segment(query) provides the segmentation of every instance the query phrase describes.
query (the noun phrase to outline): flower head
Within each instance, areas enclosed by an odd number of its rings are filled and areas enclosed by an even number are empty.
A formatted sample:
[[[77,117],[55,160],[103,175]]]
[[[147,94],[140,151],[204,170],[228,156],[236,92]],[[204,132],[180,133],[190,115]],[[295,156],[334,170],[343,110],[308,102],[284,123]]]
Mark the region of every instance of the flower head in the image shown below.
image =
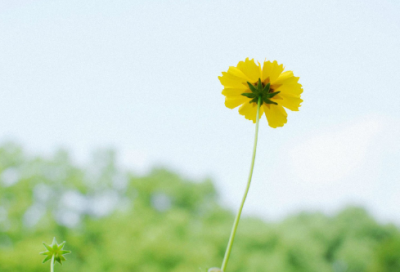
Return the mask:
[[[253,59],[247,59],[244,61],[240,61],[236,67],[230,66],[227,72],[223,72],[219,79],[224,88],[222,93],[225,97],[225,103],[226,107],[233,109],[240,106],[239,113],[247,119],[252,120],[255,124],[257,115],[257,104],[259,100],[261,104],[260,111],[260,117],[265,113],[267,119],[270,126],[274,128],[283,126],[287,121],[287,114],[285,108],[294,111],[298,111],[301,103],[303,101],[300,97],[303,91],[302,86],[298,81],[300,77],[295,77],[292,71],[288,71],[284,72],[284,67],[275,61],[264,61],[263,65],[255,63]]]
[[[63,243],[59,244],[57,244],[57,242],[55,238],[54,237],[51,245],[46,245],[48,244],[44,243],[43,244],[47,250],[47,251],[42,252],[39,254],[43,255],[47,255],[47,256],[43,261],[44,264],[47,261],[52,259],[52,258],[54,254],[54,262],[56,261],[62,264],[62,261],[66,261],[66,258],[62,255],[71,253],[71,251],[67,250],[63,250],[63,248],[66,242],[64,241]]]

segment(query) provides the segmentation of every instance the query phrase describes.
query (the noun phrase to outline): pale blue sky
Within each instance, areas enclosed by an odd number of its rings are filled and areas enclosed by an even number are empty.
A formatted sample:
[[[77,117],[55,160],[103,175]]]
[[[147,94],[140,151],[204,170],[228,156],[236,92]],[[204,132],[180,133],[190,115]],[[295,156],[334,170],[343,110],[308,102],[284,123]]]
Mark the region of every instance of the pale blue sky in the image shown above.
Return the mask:
[[[236,209],[246,182],[251,154],[254,126],[233,110],[225,108],[218,76],[229,67],[246,58],[277,60],[299,77],[304,89],[303,102],[300,112],[289,112],[289,119],[284,128],[272,129],[262,119],[254,178],[245,213],[275,219],[301,209],[334,211],[349,203],[366,206],[380,219],[400,222],[400,87],[400,1],[187,1],[38,1],[0,0],[0,141],[14,139],[33,152],[46,154],[60,147],[69,147],[77,160],[84,161],[95,148],[114,147],[119,151],[121,164],[143,173],[156,164],[166,165],[190,177],[199,178],[209,176],[214,178],[226,204]]]

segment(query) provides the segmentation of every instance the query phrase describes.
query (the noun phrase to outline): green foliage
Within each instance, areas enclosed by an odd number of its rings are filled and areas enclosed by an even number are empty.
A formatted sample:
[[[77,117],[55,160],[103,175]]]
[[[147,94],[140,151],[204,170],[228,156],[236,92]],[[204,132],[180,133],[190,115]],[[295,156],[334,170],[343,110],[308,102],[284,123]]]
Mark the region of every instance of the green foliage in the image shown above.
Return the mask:
[[[232,212],[220,206],[218,195],[210,180],[191,181],[164,169],[155,169],[146,175],[138,176],[118,168],[113,151],[95,152],[92,162],[82,168],[73,164],[67,152],[61,150],[49,158],[28,156],[18,145],[8,143],[0,147],[0,272],[46,271],[37,252],[41,251],[42,242],[54,236],[69,242],[67,247],[73,251],[66,265],[57,267],[57,271],[81,271],[124,272],[129,271],[168,272],[206,271],[210,267],[220,266],[234,217]],[[257,272],[268,271],[291,272],[389,272],[400,271],[400,232],[395,226],[379,224],[361,208],[348,208],[333,216],[316,213],[303,213],[292,216],[281,222],[266,222],[253,217],[242,218],[228,267],[228,272]]]

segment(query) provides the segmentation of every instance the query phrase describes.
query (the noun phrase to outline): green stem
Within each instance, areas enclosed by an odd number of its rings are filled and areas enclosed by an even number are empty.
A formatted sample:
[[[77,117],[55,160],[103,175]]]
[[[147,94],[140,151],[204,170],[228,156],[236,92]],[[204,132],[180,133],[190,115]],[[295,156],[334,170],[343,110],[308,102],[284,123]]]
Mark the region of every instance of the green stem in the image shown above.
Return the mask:
[[[227,266],[233,243],[236,233],[245,201],[250,187],[253,171],[255,160],[257,144],[258,139],[259,119],[259,115],[261,103],[261,96],[258,100],[257,108],[256,125],[253,152],[251,166],[247,184],[245,192],[243,196],[242,201],[235,219],[225,254],[222,264],[221,269],[224,272]]]
[[[54,254],[53,254],[50,267],[50,272],[54,272],[54,258],[55,258]]]

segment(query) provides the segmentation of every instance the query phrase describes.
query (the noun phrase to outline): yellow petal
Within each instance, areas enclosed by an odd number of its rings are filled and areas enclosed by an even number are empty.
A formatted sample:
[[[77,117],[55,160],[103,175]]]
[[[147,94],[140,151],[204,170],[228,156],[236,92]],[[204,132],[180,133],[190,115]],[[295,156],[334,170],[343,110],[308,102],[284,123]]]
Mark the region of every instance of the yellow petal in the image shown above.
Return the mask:
[[[303,92],[302,87],[302,85],[298,83],[299,77],[294,77],[293,73],[292,71],[288,71],[283,73],[279,76],[279,77],[271,87],[274,91],[281,91],[281,93],[287,95],[295,96],[299,97],[302,92]]]
[[[237,67],[242,73],[248,77],[251,83],[254,83],[258,81],[258,80],[261,76],[261,70],[259,66],[257,65],[253,59],[249,60],[247,57],[245,61],[240,61],[237,66]]]
[[[276,88],[272,87],[273,90],[275,91],[279,91],[287,96],[301,97],[299,96],[303,93],[302,85],[298,83],[297,84],[291,85],[282,85]]]
[[[283,94],[285,93],[280,93],[275,96],[273,100],[273,101],[278,103],[278,105],[280,105],[284,107],[293,111],[298,111],[301,103],[303,100],[299,97],[288,95]],[[275,99],[276,97],[276,100],[274,100]]]
[[[282,106],[278,105],[268,104],[263,104],[263,108],[269,125],[273,128],[282,127],[287,121],[287,114],[285,110]]]
[[[292,71],[288,71],[281,73],[274,83],[275,84],[281,84],[285,82],[286,80],[294,78],[294,75]]]
[[[298,82],[300,78],[294,76],[292,71],[289,71],[282,73],[278,78],[273,84],[279,85],[283,84],[290,85],[298,84]]]
[[[243,92],[244,93],[250,93],[250,92],[249,88],[246,89],[244,85],[243,87],[245,88],[227,88],[223,89],[222,94],[228,97],[229,96],[241,96]]]
[[[239,113],[245,117],[246,119],[251,120],[252,120],[254,124],[256,122],[257,110],[257,104],[255,103],[250,103],[248,102],[244,104],[239,108]],[[260,110],[259,116],[261,116],[263,114],[263,110],[261,107]]]
[[[282,64],[280,65],[275,61],[271,63],[270,61],[264,61],[262,72],[262,81],[271,83],[271,85],[275,82],[283,71],[284,69]]]
[[[236,67],[231,66],[230,68],[229,66],[228,73],[237,77],[241,79],[244,84],[245,82],[247,86],[247,81],[251,81],[249,82],[253,81],[247,76],[239,69]]]
[[[264,83],[267,79],[267,82],[270,82],[269,79],[271,73],[272,67],[272,63],[269,61],[264,61],[262,71],[262,77],[261,79]]]
[[[247,103],[249,103],[249,98],[247,98],[243,96],[235,96],[233,97],[226,97],[225,102],[225,106],[231,109],[233,109],[237,107],[242,104]]]
[[[243,80],[231,74],[226,72],[222,72],[222,76],[220,76],[218,77],[222,85],[227,88],[231,87],[232,88],[242,88],[244,87],[242,86],[247,86],[247,82],[246,85],[243,84]]]

